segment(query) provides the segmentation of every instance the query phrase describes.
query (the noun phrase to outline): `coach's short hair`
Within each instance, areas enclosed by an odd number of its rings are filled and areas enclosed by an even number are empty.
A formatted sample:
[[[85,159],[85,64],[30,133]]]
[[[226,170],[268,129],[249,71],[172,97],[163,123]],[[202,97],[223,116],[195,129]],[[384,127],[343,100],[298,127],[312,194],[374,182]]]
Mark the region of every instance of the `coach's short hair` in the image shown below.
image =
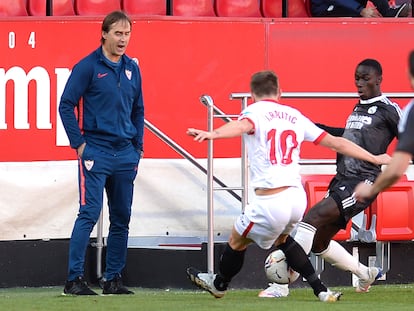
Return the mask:
[[[121,11],[114,11],[110,13],[104,18],[101,29],[103,33],[104,32],[108,33],[111,29],[111,25],[119,21],[123,21],[128,22],[130,26],[132,31],[132,22],[128,15],[125,12]],[[102,45],[105,41],[106,40],[102,37],[101,37],[101,43]]]

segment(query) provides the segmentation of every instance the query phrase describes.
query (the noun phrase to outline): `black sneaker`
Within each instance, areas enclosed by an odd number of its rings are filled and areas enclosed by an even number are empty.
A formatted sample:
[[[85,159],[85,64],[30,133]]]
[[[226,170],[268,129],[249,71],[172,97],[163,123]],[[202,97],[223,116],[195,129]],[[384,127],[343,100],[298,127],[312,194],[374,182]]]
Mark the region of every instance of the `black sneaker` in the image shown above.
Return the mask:
[[[84,277],[78,277],[73,281],[66,281],[63,292],[63,295],[98,295],[98,294],[89,288],[86,282],[83,278]]]
[[[120,294],[134,294],[134,292],[129,290],[128,288],[123,285],[121,277],[118,276],[111,280],[105,280],[103,283],[103,289],[102,293],[103,295]]]
[[[411,9],[411,5],[406,4],[408,3],[404,3],[391,9],[392,11],[392,16],[397,18],[398,17],[408,17]]]

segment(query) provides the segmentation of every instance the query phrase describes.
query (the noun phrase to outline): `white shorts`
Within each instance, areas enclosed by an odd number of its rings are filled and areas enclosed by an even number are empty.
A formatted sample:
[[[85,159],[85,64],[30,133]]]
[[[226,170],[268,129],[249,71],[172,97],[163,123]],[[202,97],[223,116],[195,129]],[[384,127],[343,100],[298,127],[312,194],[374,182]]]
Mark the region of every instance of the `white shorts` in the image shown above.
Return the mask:
[[[302,218],[305,211],[307,203],[306,194],[302,187],[289,187],[289,188],[277,194],[271,195],[256,196],[252,203],[247,205],[243,214],[238,217],[234,225],[236,231],[242,236],[252,240],[263,249],[267,249],[271,248],[278,237],[282,234],[290,234],[298,223]]]

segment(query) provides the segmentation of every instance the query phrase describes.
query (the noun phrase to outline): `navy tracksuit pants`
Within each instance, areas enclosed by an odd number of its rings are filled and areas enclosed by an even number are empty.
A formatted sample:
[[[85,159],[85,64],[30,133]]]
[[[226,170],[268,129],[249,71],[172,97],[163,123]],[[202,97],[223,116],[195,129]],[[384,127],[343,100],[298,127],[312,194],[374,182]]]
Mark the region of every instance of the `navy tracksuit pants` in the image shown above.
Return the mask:
[[[120,275],[126,263],[128,234],[133,196],[134,183],[141,154],[130,145],[121,150],[109,152],[87,143],[82,156],[79,160],[79,183],[80,205],[79,212],[74,225],[70,241],[69,252],[68,280],[72,281],[77,277],[84,275],[84,265],[86,252],[89,242],[91,232],[99,218],[102,208],[104,191],[106,191],[108,202],[110,224],[106,252],[106,265],[104,276],[105,280],[111,280],[115,277]]]

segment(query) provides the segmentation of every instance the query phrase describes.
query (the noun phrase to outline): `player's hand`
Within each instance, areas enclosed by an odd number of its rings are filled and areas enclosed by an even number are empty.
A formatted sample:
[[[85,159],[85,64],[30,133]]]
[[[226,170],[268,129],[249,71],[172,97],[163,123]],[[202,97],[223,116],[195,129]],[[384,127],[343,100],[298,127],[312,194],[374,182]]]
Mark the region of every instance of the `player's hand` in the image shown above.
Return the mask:
[[[367,7],[361,10],[360,14],[362,17],[373,18],[378,17],[382,17],[382,16],[378,11],[376,8],[372,7]]]
[[[391,156],[387,155],[389,154],[383,153],[385,154],[376,155],[378,165],[387,164],[389,164],[391,160]]]
[[[354,191],[354,196],[356,200],[361,202],[365,202],[365,200],[370,198],[374,196],[374,195],[372,192],[372,186],[373,185],[362,182],[361,181],[356,187]]]
[[[201,142],[205,140],[212,139],[213,139],[213,133],[206,131],[201,130],[192,128],[188,128],[187,131],[187,135],[192,136],[194,137],[194,141],[198,141]]]

